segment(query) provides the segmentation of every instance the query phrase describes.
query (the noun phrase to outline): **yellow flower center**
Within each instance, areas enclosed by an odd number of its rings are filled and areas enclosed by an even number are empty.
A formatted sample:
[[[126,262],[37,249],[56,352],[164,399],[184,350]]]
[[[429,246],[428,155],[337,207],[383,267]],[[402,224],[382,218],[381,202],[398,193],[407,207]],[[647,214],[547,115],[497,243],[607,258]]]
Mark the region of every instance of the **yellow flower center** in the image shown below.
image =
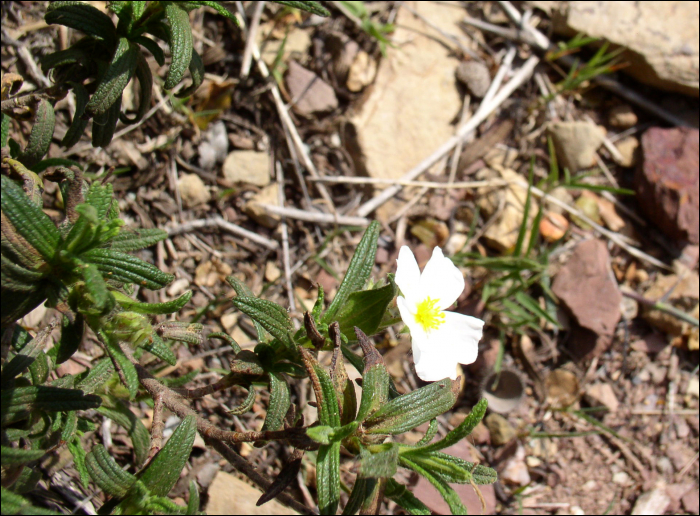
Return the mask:
[[[415,317],[416,321],[420,324],[427,333],[430,330],[436,329],[444,322],[445,316],[442,312],[436,305],[439,300],[428,297],[419,303],[418,303]]]

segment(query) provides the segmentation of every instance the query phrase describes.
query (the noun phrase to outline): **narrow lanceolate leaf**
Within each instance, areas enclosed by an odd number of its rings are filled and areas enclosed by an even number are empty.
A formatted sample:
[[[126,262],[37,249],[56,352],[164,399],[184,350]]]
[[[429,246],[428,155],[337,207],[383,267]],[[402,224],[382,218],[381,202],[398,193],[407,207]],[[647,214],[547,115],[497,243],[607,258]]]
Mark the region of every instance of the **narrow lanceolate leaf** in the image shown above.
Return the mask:
[[[107,287],[97,266],[93,264],[84,264],[80,269],[88,291],[90,294],[95,309],[101,311],[109,304],[110,296]]]
[[[188,68],[192,58],[192,52],[193,48],[192,35],[188,12],[177,5],[177,2],[168,2],[165,6],[165,16],[168,21],[169,39],[172,57],[171,65],[166,77],[164,85],[164,89],[173,89],[183,78],[185,72]]]
[[[139,50],[137,46],[126,38],[120,38],[111,63],[101,80],[86,107],[85,112],[86,116],[91,117],[105,113],[121,96],[132,76],[136,67]]]
[[[347,336],[352,335],[354,326],[360,328],[365,334],[370,335],[376,333],[388,306],[392,301],[396,295],[397,289],[392,279],[389,284],[377,289],[353,292],[348,298],[347,302],[338,312],[336,318],[340,325],[341,332]]]
[[[344,278],[333,301],[324,315],[322,321],[328,324],[336,320],[336,314],[345,304],[350,294],[363,288],[369,277],[373,268],[375,262],[380,225],[377,221],[373,221],[367,229],[354,254]]]
[[[87,125],[88,121],[82,118],[89,99],[89,95],[85,87],[80,83],[74,82],[70,82],[75,98],[76,109],[70,125],[61,143],[64,147],[69,148],[76,144],[84,133]]]
[[[49,24],[60,24],[75,29],[99,39],[104,40],[109,43],[116,41],[116,30],[112,21],[109,16],[93,6],[80,2],[51,2],[48,7],[45,17],[45,21]]]
[[[385,404],[365,422],[366,433],[393,434],[402,433],[434,418],[448,410],[455,404],[459,390],[459,382],[444,379],[398,397]]]
[[[324,445],[320,446],[317,456],[317,481],[318,503],[320,513],[334,515],[336,512],[340,497],[340,443],[336,442],[329,445]]]
[[[239,295],[232,299],[232,304],[259,324],[274,337],[289,347],[293,347],[291,340],[291,335],[294,330],[288,314],[285,309],[273,302],[253,297],[247,297]]]
[[[134,366],[116,342],[112,342],[110,338],[106,337],[103,337],[103,342],[105,343],[110,356],[119,367],[122,373],[121,376],[126,383],[126,387],[129,393],[129,398],[132,400],[137,396],[139,384],[138,379],[138,375]]]
[[[20,292],[30,292],[40,290],[41,286],[39,283],[46,277],[46,273],[37,272],[30,270],[15,263],[8,257],[3,254],[1,255],[2,265],[2,286],[3,292],[9,291]],[[8,293],[8,296],[13,295]]]
[[[111,141],[115,131],[121,108],[122,95],[120,94],[115,102],[110,106],[106,112],[97,115],[93,118],[92,131],[92,143],[93,147],[106,147]]]
[[[13,226],[19,236],[23,238],[25,242],[39,253],[45,259],[52,260],[61,237],[59,231],[49,217],[35,204],[30,201],[20,186],[3,174],[1,180],[1,199],[3,218],[7,217],[8,222]],[[5,247],[7,235],[3,228],[3,247]],[[13,248],[23,243],[15,242]]]
[[[16,355],[7,363],[2,368],[2,387],[7,388],[12,380],[18,376],[24,373],[46,346],[49,338],[55,326],[52,324],[37,333],[37,335],[18,350]]]
[[[313,386],[318,408],[319,418],[319,424],[336,428],[340,426],[340,419],[337,399],[332,381],[326,372],[308,350],[300,348],[303,362]]]
[[[7,146],[9,138],[10,121],[10,117],[5,115],[4,113],[0,113],[0,146],[3,148]]]
[[[163,66],[165,63],[165,57],[163,52],[158,43],[151,39],[145,36],[139,36],[132,39],[135,43],[138,43],[144,47],[152,54],[159,66]]]
[[[148,431],[139,418],[130,410],[126,404],[119,401],[113,406],[109,407],[104,405],[98,408],[97,412],[109,418],[125,429],[132,441],[136,458],[136,467],[140,466],[146,459],[148,455],[150,443],[150,436]]]
[[[52,350],[55,350],[54,359],[56,364],[61,364],[67,360],[78,350],[83,338],[85,325],[83,316],[77,313],[72,321],[64,315],[62,319],[62,326],[61,337]]]
[[[352,515],[356,514],[360,511],[364,501],[370,497],[375,485],[379,481],[375,478],[367,478],[358,475],[356,478],[355,483],[343,511],[342,515]]]
[[[452,513],[456,515],[461,514],[467,514],[467,509],[462,503],[457,493],[438,475],[434,474],[430,471],[411,461],[402,457],[401,460],[401,465],[415,471],[426,478],[438,491],[443,498],[447,503]]]
[[[396,472],[399,459],[398,444],[394,443],[388,443],[380,445],[374,446],[372,450],[361,449],[361,455],[359,475],[363,477],[392,477]]]
[[[85,203],[93,207],[96,211],[96,218],[100,221],[104,221],[107,217],[113,202],[116,202],[113,197],[113,187],[111,183],[101,184],[98,182],[93,182],[85,195]]]
[[[134,74],[139,81],[140,91],[139,105],[135,116],[131,119],[125,115],[120,115],[121,121],[125,124],[132,124],[141,121],[150,107],[151,103],[151,98],[153,83],[152,73],[142,53],[137,50],[136,57],[136,65]]]
[[[83,254],[81,258],[87,262],[95,264],[105,278],[124,283],[133,283],[152,290],[160,289],[167,285],[173,280],[174,276],[161,271],[156,267],[130,255],[111,249],[93,249]]]
[[[226,279],[227,283],[232,287],[238,296],[249,297],[256,297],[247,285],[234,276],[227,276]],[[264,328],[258,323],[255,320],[254,323],[259,342],[265,342],[268,340],[268,336]]]
[[[235,15],[232,14],[225,6],[218,2],[209,0],[202,0],[196,3],[201,5],[210,7],[216,10],[220,14],[232,20],[239,26],[239,22]]]
[[[143,345],[142,348],[163,360],[170,365],[175,366],[177,363],[177,358],[174,353],[158,334],[151,334],[149,337],[149,342]]]
[[[185,418],[175,430],[163,448],[153,459],[139,477],[142,482],[149,490],[152,495],[159,496],[166,496],[177,481],[184,466],[189,458],[196,434],[196,416],[190,415]]]
[[[78,383],[76,387],[87,394],[93,393],[103,385],[111,377],[115,370],[112,361],[108,358],[103,358],[92,364],[86,377]]]
[[[2,423],[6,424],[23,419],[33,410],[50,411],[58,411],[85,410],[98,407],[101,403],[101,397],[93,395],[86,395],[82,391],[45,386],[31,386],[5,390],[1,392],[2,403],[1,407]]]
[[[55,121],[55,116],[54,109],[50,102],[45,99],[40,99],[37,105],[29,140],[19,159],[26,167],[30,168],[41,160],[48,151],[54,131]]]
[[[488,404],[487,399],[481,399],[474,407],[470,413],[463,422],[451,431],[442,439],[434,443],[421,447],[422,451],[435,451],[449,447],[457,443],[464,438],[469,435],[482,419],[484,417]]]
[[[81,442],[79,435],[76,435],[71,441],[66,444],[70,452],[73,457],[75,469],[78,471],[80,477],[81,485],[85,488],[89,486],[90,477],[85,464],[87,453]]]
[[[126,252],[134,251],[146,248],[156,244],[158,242],[166,239],[168,235],[165,231],[155,228],[146,228],[148,229],[123,230],[107,244],[112,250]]]
[[[194,94],[201,84],[204,78],[204,64],[200,56],[194,48],[189,66],[189,69],[192,81],[191,85],[181,90],[176,96],[179,98],[184,98]]]
[[[410,514],[415,515],[430,515],[431,513],[430,509],[417,498],[403,485],[399,483],[392,478],[388,478],[384,494],[388,498],[395,502]]]
[[[275,1],[275,3],[291,7],[310,12],[310,13],[325,17],[330,16],[330,12],[322,6],[320,2],[314,1]]]
[[[269,374],[270,382],[270,392],[269,407],[262,430],[282,430],[284,426],[284,419],[291,403],[289,386],[282,374],[272,372]]]
[[[329,334],[334,343],[334,349],[331,363],[330,376],[334,386],[339,405],[341,417],[341,424],[346,425],[356,419],[357,409],[357,401],[354,387],[348,380],[348,376],[344,364],[342,349],[342,344],[338,322],[333,322],[329,328]]]
[[[443,479],[449,483],[473,483],[477,485],[485,485],[494,483],[497,479],[497,472],[491,468],[477,464],[440,452],[431,452],[426,456],[430,458],[423,464],[425,468],[430,469],[439,474]],[[426,455],[421,455],[421,451],[413,449],[409,449],[402,453],[411,460],[417,463],[421,464],[421,460],[425,460]]]
[[[92,450],[86,455],[85,465],[90,476],[93,480],[102,490],[111,495],[118,497],[124,496],[132,485],[136,482],[136,477],[130,473],[123,470],[109,454],[102,444],[98,444],[93,446]]]
[[[191,515],[195,515],[200,514],[200,498],[197,486],[194,480],[191,480],[189,486],[189,496],[186,513],[184,514]]]
[[[139,302],[119,292],[113,292],[116,302],[126,310],[144,314],[160,315],[173,313],[177,312],[185,306],[192,296],[192,291],[188,290],[179,297],[170,301],[162,303],[149,303]]]
[[[47,451],[40,449],[33,450],[31,449],[13,448],[5,446],[0,446],[1,454],[1,462],[3,466],[25,464],[34,460],[41,458]]]
[[[388,397],[389,383],[389,375],[385,365],[381,356],[367,336],[360,330],[356,328],[356,335],[365,355],[363,377],[363,388],[361,401],[357,416],[358,421],[363,422],[381,407],[386,405]]]

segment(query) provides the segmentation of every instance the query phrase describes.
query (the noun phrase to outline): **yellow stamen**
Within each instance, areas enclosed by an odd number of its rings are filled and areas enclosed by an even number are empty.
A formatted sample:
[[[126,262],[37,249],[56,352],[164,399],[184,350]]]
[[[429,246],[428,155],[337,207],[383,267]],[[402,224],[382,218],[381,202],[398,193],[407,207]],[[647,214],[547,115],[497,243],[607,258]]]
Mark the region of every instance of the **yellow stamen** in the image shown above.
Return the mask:
[[[444,322],[445,316],[442,312],[436,305],[439,300],[428,297],[419,303],[418,302],[415,318],[418,323],[422,325],[424,330],[427,332],[430,330],[436,329]]]

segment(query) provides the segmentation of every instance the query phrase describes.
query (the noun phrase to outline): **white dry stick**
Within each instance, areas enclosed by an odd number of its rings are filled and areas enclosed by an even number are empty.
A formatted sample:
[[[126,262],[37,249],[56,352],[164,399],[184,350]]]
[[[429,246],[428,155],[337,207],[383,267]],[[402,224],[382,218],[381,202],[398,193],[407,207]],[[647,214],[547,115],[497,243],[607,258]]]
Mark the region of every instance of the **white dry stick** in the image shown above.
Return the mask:
[[[281,232],[282,240],[283,262],[286,286],[289,300],[289,306],[292,311],[296,311],[296,305],[294,297],[294,292],[292,287],[290,267],[288,228],[285,216],[281,217]],[[285,202],[284,183],[282,167],[280,161],[275,161],[276,177],[278,185],[278,199],[280,206],[284,206]]]
[[[274,215],[283,216],[299,220],[321,224],[348,225],[367,226],[371,222],[363,217],[356,217],[307,211],[295,208],[283,207],[265,204],[257,204],[270,214]]]
[[[538,57],[532,55],[514,75],[493,98],[487,106],[484,102],[470,120],[459,128],[456,135],[451,138],[421,162],[402,176],[401,180],[414,180],[451,150],[455,145],[482,122],[499,106],[521,85],[529,78],[539,61]],[[379,194],[358,208],[358,215],[364,217],[386,202],[401,190],[402,186],[396,185],[384,190]]]
[[[653,103],[633,90],[623,85],[608,75],[599,75],[591,79],[596,83],[642,108],[675,126],[688,126],[687,122],[659,106]],[[522,14],[508,1],[497,1],[508,17],[523,31],[519,34],[525,33],[528,37],[520,39],[536,46],[543,51],[547,51],[551,48],[556,50],[547,37],[531,25],[522,23]],[[567,55],[557,59],[570,68],[575,62],[574,56]],[[491,28],[481,27],[485,30],[491,30]]]
[[[416,181],[401,179],[390,179],[353,176],[354,177],[326,177],[315,180],[320,182],[336,184],[385,185],[396,186],[419,187],[429,189],[458,189],[503,186],[509,184],[509,181],[497,178],[493,179],[476,181],[467,181],[450,183],[446,183],[431,181]]]
[[[505,55],[499,68],[482,100],[478,111],[489,104],[501,86],[506,76],[512,70],[512,64],[516,54],[517,50],[515,46],[511,46]]]
[[[264,1],[260,1],[255,3],[255,8],[246,37],[246,44],[243,55],[240,76],[241,79],[246,78],[249,73],[252,60],[253,50],[262,12],[266,2]]]
[[[205,227],[217,227],[242,238],[246,238],[255,243],[270,250],[275,250],[280,246],[277,242],[262,236],[257,233],[250,231],[225,220],[218,216],[208,219],[201,219],[183,223],[167,229],[168,236],[172,236]]]
[[[450,166],[450,170],[448,178],[448,183],[450,184],[454,183],[459,162],[459,158],[461,154],[464,140],[460,140],[454,148]],[[467,94],[464,99],[463,105],[460,116],[459,126],[463,125],[468,119],[471,100],[471,96]]]

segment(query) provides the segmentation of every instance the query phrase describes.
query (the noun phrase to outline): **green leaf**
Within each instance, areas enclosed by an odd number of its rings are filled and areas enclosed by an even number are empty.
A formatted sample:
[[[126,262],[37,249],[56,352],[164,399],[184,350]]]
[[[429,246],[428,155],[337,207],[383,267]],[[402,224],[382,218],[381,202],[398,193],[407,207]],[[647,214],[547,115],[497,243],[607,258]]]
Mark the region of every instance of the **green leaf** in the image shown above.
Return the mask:
[[[108,358],[103,358],[93,363],[86,376],[75,386],[87,394],[90,394],[98,390],[101,386],[105,384],[115,371],[112,361]]]
[[[463,484],[472,483],[479,485],[490,484],[494,483],[497,479],[497,473],[493,469],[480,465],[437,451],[426,453],[421,449],[409,447],[402,447],[400,454],[402,460],[405,458],[440,477],[446,482]]]
[[[54,109],[50,102],[45,99],[40,99],[37,105],[32,127],[28,142],[24,150],[18,159],[28,168],[30,168],[41,160],[48,151],[54,131],[55,121],[55,116]]]
[[[340,497],[340,443],[336,442],[329,445],[321,445],[318,451],[317,458],[317,484],[318,502],[320,514],[328,514],[332,515],[336,514],[338,504]]]
[[[533,298],[523,291],[518,291],[515,295],[515,300],[523,307],[538,317],[543,318],[552,324],[556,327],[560,327],[559,322],[548,312],[540,307],[540,305]]]
[[[397,289],[392,277],[389,284],[377,289],[353,292],[348,298],[347,302],[339,311],[337,315],[337,320],[340,325],[340,331],[347,336],[352,335],[353,329],[356,327],[360,328],[365,334],[372,335],[376,332],[380,324],[388,306],[392,301],[396,295]]]
[[[467,514],[467,509],[462,503],[458,495],[440,476],[435,474],[412,461],[401,456],[401,465],[415,471],[426,478],[438,491],[448,505],[452,514]]]
[[[10,117],[5,115],[4,113],[1,113],[0,124],[0,143],[2,148],[6,147],[8,144],[10,125]]]
[[[76,410],[86,410],[100,406],[102,399],[98,396],[84,394],[81,390],[67,389],[45,386],[29,386],[3,390],[0,395],[2,400],[1,407],[2,423],[3,425],[23,419],[33,410],[48,412],[56,411],[60,412]]]
[[[236,354],[240,352],[241,348],[239,344],[229,335],[222,332],[215,332],[209,334],[206,338],[215,338],[223,340],[227,342]]]
[[[169,90],[175,87],[183,79],[185,70],[188,68],[192,58],[193,42],[188,12],[180,7],[177,2],[169,2],[165,4],[165,16],[168,21],[169,41],[172,57],[171,67],[168,71],[164,85],[165,89]]]
[[[423,438],[420,439],[416,444],[416,446],[420,446],[427,445],[433,439],[437,432],[438,428],[437,419],[431,419],[429,425]]]
[[[444,379],[398,397],[385,404],[376,412],[366,420],[364,425],[367,433],[392,434],[398,434],[407,431],[444,413],[454,405],[459,391],[459,382]]]
[[[329,324],[336,320],[336,315],[340,309],[344,306],[349,296],[354,292],[361,290],[367,281],[372,271],[375,262],[380,225],[377,221],[373,221],[368,227],[352,258],[346,274],[338,289],[335,298],[322,318],[322,322]]]
[[[196,434],[196,419],[195,415],[188,415],[175,430],[163,448],[159,451],[139,477],[142,482],[149,490],[152,495],[159,496],[166,496],[178,480],[182,470],[189,458]]]
[[[399,483],[392,478],[388,478],[384,494],[388,498],[395,502],[410,514],[415,515],[430,515],[431,511],[403,485]]]
[[[246,284],[239,280],[234,276],[227,276],[226,279],[227,283],[232,287],[238,296],[249,297],[256,297]],[[268,338],[267,334],[264,328],[257,322],[253,320],[259,342],[266,342]]]
[[[198,490],[195,481],[191,479],[189,486],[189,498],[186,513],[184,514],[190,515],[194,515],[199,514],[200,499]]]
[[[33,449],[13,448],[5,446],[0,446],[1,454],[1,462],[3,466],[18,465],[27,463],[41,458],[46,452],[46,450],[38,449]]]
[[[2,514],[29,514],[40,515],[61,516],[61,513],[49,510],[43,507],[38,507],[33,505],[21,496],[3,487],[1,488],[1,498]]]
[[[105,40],[110,45],[116,41],[116,30],[112,21],[109,16],[93,6],[80,2],[51,2],[48,7],[45,17],[46,24],[60,24],[75,29],[99,39]]]
[[[126,382],[126,386],[129,393],[129,399],[132,400],[137,396],[139,386],[138,375],[134,365],[123,352],[118,343],[114,342],[108,336],[103,338],[110,356],[118,365],[122,372],[123,377]]]
[[[232,299],[233,305],[259,324],[273,336],[289,348],[293,348],[294,346],[291,340],[291,335],[294,330],[288,313],[284,308],[270,301],[253,297],[240,296],[239,295]]]
[[[87,453],[81,442],[80,436],[76,435],[67,445],[68,449],[73,457],[74,465],[80,476],[81,484],[86,490],[89,484],[90,478],[85,462],[86,460]]]
[[[207,6],[212,8],[216,10],[220,14],[234,21],[237,26],[240,26],[239,22],[235,15],[228,10],[225,6],[220,4],[219,2],[206,0],[202,0],[197,2],[199,4],[203,6]]]
[[[87,455],[85,462],[86,468],[90,476],[93,480],[103,491],[114,496],[121,497],[125,496],[129,489],[136,481],[136,477],[122,469],[109,454],[103,445],[97,443]]]
[[[156,244],[158,242],[166,239],[168,236],[167,232],[156,228],[149,228],[147,229],[123,230],[107,244],[113,251],[130,252],[146,248]]]
[[[31,171],[38,174],[49,168],[56,167],[68,167],[75,166],[81,169],[83,168],[81,164],[73,160],[61,158],[47,158],[40,161],[35,165],[31,167]]]
[[[93,264],[84,264],[80,269],[88,291],[92,299],[92,303],[97,311],[102,312],[104,308],[110,305],[110,295],[107,289],[107,287],[97,266]]]
[[[70,148],[78,142],[85,131],[88,121],[82,118],[89,99],[89,95],[86,89],[81,83],[73,82],[69,82],[72,88],[75,98],[76,109],[70,125],[61,143],[65,148]]]
[[[150,107],[153,83],[153,79],[151,71],[142,53],[139,51],[136,52],[136,64],[134,74],[139,81],[140,91],[139,104],[136,115],[131,119],[124,114],[120,114],[120,120],[125,124],[131,124],[136,123],[143,119]]]
[[[177,363],[177,358],[171,348],[165,343],[162,338],[153,332],[149,337],[148,342],[142,346],[143,349],[163,360],[170,365],[175,366]]]
[[[371,500],[378,483],[377,478],[366,478],[358,475],[356,479],[346,505],[343,510],[343,515],[353,515],[361,511],[363,507],[367,505],[367,501]]]
[[[470,434],[483,418],[485,414],[488,404],[487,400],[482,398],[474,407],[462,423],[452,430],[442,439],[434,443],[420,447],[422,451],[434,451],[446,448],[454,445]]]
[[[112,140],[116,127],[121,109],[122,95],[120,94],[115,102],[109,108],[106,112],[93,117],[92,132],[92,143],[93,147],[107,147]]]
[[[396,472],[399,459],[399,446],[395,443],[387,443],[379,445],[373,446],[369,451],[363,448],[361,450],[361,455],[359,475],[366,478],[371,477],[392,477]]]
[[[53,258],[61,238],[58,230],[49,217],[35,204],[29,199],[20,186],[19,186],[7,176],[1,175],[1,202],[3,214],[21,237],[47,261]],[[5,241],[6,234],[5,228],[3,228],[3,247],[9,243]]]
[[[523,219],[519,229],[517,241],[513,253],[514,256],[518,257],[522,255],[522,246],[527,232],[529,219],[529,212],[531,205],[531,186],[533,185],[534,177],[534,162],[531,162],[529,172],[528,187],[523,212]]]
[[[134,283],[151,290],[157,290],[167,285],[173,280],[174,276],[161,271],[156,267],[130,255],[111,249],[93,249],[82,254],[82,259],[95,265],[106,278],[124,283]]]
[[[115,51],[112,61],[97,87],[86,107],[85,112],[88,117],[92,117],[106,113],[117,101],[121,96],[123,92],[134,73],[137,63],[138,56],[140,52],[137,46],[126,38],[122,37]]]
[[[54,325],[49,325],[37,333],[36,337],[23,344],[21,348],[16,349],[17,353],[9,362],[4,364],[2,368],[2,377],[1,384],[3,389],[10,387],[13,380],[18,376],[22,374],[36,361],[36,357],[43,351],[54,328]]]
[[[113,197],[113,186],[109,183],[105,184],[101,184],[98,182],[93,182],[85,195],[85,203],[92,207],[96,210],[96,219],[99,221],[104,221],[108,217],[112,204],[117,202]]]
[[[141,45],[144,47],[152,54],[159,66],[163,66],[165,63],[165,57],[163,52],[159,45],[155,41],[143,35],[136,37],[131,40]]]
[[[284,427],[284,419],[291,404],[290,391],[289,386],[284,377],[281,373],[269,372],[270,386],[270,394],[268,410],[262,430],[282,430]]]
[[[126,310],[144,314],[160,315],[173,313],[177,312],[185,306],[192,296],[192,291],[188,290],[179,297],[170,301],[162,303],[145,303],[136,301],[129,297],[117,291],[113,292],[114,297],[118,304]]]
[[[357,415],[357,421],[363,422],[383,406],[387,404],[389,387],[389,375],[385,365],[383,359],[372,343],[361,330],[356,330],[356,335],[365,355],[363,375],[363,387],[360,405]]]
[[[306,431],[307,436],[319,443],[325,445],[329,445],[331,442],[331,437],[333,434],[334,430],[332,427],[324,425],[319,425],[317,426],[309,427]]]
[[[326,17],[330,16],[330,12],[322,6],[320,2],[314,1],[276,1],[276,3],[289,7],[295,8],[315,14],[321,16]]]
[[[203,81],[204,77],[204,64],[200,56],[194,48],[192,50],[192,57],[188,68],[190,72],[192,80],[192,85],[182,89],[176,96],[178,98],[185,98],[195,93]]]
[[[300,347],[303,362],[312,383],[317,403],[320,424],[335,428],[340,427],[340,419],[338,403],[333,384],[328,374],[320,365],[309,351]]]
[[[136,461],[135,465],[138,467],[143,464],[147,457],[149,452],[150,440],[150,434],[139,418],[128,408],[128,406],[120,401],[118,401],[112,406],[103,405],[97,409],[97,412],[109,418],[124,428],[131,439],[133,444]]]

